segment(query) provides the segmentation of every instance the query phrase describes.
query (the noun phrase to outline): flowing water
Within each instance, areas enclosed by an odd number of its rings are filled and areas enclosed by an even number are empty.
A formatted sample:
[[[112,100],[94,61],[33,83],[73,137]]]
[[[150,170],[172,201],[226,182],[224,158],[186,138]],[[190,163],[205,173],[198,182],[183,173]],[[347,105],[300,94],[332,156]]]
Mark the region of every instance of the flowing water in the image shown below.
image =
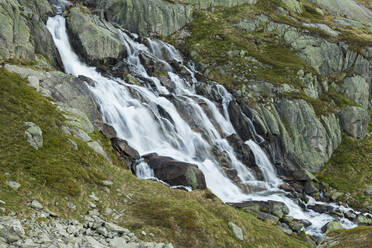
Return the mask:
[[[98,73],[94,67],[89,67],[81,61],[70,45],[64,17],[58,15],[48,19],[47,26],[60,53],[66,72],[76,76],[83,75],[90,78],[96,82],[95,87],[89,86],[100,106],[104,121],[115,128],[118,137],[124,139],[142,155],[155,152],[160,155],[173,157],[177,160],[196,164],[205,175],[207,187],[218,197],[225,202],[241,202],[249,200],[271,200],[284,202],[290,210],[290,215],[297,219],[306,219],[313,224],[305,231],[311,234],[321,235],[320,228],[334,218],[326,214],[320,214],[310,210],[304,210],[277,187],[283,183],[278,177],[274,168],[265,153],[256,142],[263,141],[258,135],[257,141],[250,140],[246,142],[254,153],[256,161],[264,177],[264,181],[257,180],[251,171],[242,162],[238,160],[232,148],[224,137],[236,133],[230,121],[227,106],[233,98],[222,85],[216,85],[217,91],[222,99],[221,110],[212,102],[206,98],[196,93],[194,87],[197,82],[194,76],[195,70],[192,65],[184,65],[182,57],[174,47],[159,40],[147,39],[147,45],[136,42],[133,35],[117,30],[120,35],[128,53],[126,60],[133,75],[137,76],[143,85],[132,85],[122,80],[109,78]],[[238,176],[243,185],[259,185],[265,189],[260,192],[248,194],[244,192],[224,174],[212,149],[216,149],[221,153],[226,154],[232,167],[238,172]],[[173,87],[167,88],[156,78],[149,75],[139,57],[142,52],[164,64]],[[154,173],[143,160],[137,167],[136,173],[138,177],[154,179]],[[170,58],[174,62],[182,65],[191,76],[187,78],[177,74],[169,62]],[[349,228],[354,225],[345,219],[344,226]]]

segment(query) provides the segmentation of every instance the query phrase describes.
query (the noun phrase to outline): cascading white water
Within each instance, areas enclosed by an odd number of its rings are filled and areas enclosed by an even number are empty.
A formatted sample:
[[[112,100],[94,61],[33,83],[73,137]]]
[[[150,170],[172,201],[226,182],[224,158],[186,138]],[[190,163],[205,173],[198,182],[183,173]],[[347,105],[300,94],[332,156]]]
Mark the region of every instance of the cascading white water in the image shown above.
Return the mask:
[[[119,79],[111,79],[103,76],[93,68],[82,63],[71,47],[66,30],[65,19],[59,15],[48,19],[47,26],[60,53],[66,72],[77,76],[83,75],[92,79],[97,83],[94,87],[89,86],[101,108],[104,121],[114,127],[117,132],[118,137],[124,139],[142,155],[154,152],[160,155],[173,157],[178,160],[196,164],[205,175],[207,187],[224,202],[240,202],[250,200],[271,200],[284,202],[290,210],[290,215],[297,219],[306,219],[313,224],[306,230],[312,234],[320,234],[320,227],[334,218],[331,216],[301,209],[293,200],[285,196],[284,192],[276,188],[282,182],[277,176],[274,169],[266,155],[257,144],[252,141],[247,142],[255,155],[257,163],[266,179],[264,183],[266,190],[255,194],[246,194],[224,174],[211,151],[215,147],[221,152],[227,155],[233,168],[237,171],[240,179],[243,184],[251,185],[257,182],[250,170],[238,160],[232,148],[224,137],[235,132],[228,115],[227,106],[233,97],[220,84],[218,88],[222,99],[223,115],[211,101],[204,97],[196,94],[192,85],[196,80],[192,74],[192,83],[172,72],[172,68],[161,55],[160,48],[165,49],[170,56],[174,56],[177,63],[183,63],[182,58],[173,47],[167,44],[149,39],[150,49],[144,45],[136,42],[123,32],[119,31],[129,54],[126,62],[131,66],[134,73],[150,81],[156,86],[155,90],[150,87],[129,84]],[[148,75],[145,68],[140,62],[139,53],[146,53],[168,64],[170,68],[168,74],[176,89],[171,93],[158,79]],[[153,172],[144,161],[137,166],[137,176],[145,178],[154,178]],[[167,113],[167,117],[162,116],[159,110],[159,106]],[[172,101],[162,95],[172,96]],[[187,68],[191,73],[195,69]],[[205,109],[212,114],[208,116]],[[192,129],[198,127],[198,132]],[[176,107],[173,101],[178,103]]]

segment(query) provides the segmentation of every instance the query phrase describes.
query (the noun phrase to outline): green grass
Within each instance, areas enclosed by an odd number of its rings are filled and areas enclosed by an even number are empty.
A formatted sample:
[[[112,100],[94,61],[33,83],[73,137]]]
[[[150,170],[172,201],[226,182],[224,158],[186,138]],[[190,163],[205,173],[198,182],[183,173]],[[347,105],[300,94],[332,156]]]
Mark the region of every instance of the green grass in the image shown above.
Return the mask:
[[[348,136],[344,135],[342,143],[337,149],[328,162],[319,174],[319,179],[329,184],[333,187],[342,192],[347,193],[347,192],[351,193],[351,198],[346,200],[354,206],[363,207],[371,206],[372,202],[372,199],[365,196],[364,191],[367,185],[371,185],[372,179],[372,137],[368,137],[363,140],[355,140]],[[372,120],[369,125],[369,131],[372,132]]]
[[[117,160],[108,140],[96,131],[91,137],[101,142],[107,153],[114,158],[114,164],[109,163],[105,158],[97,154],[84,143],[75,140],[79,147],[77,152],[66,140],[73,137],[64,135],[58,128],[66,122],[54,105],[26,84],[25,80],[0,68],[0,199],[6,202],[7,213],[14,211],[20,217],[26,218],[33,213],[28,205],[31,199],[38,199],[44,206],[65,218],[80,218],[85,215],[88,209],[89,193],[94,192],[102,201],[96,205],[101,213],[107,207],[124,212],[123,216],[117,220],[108,215],[107,219],[127,227],[143,239],[150,241],[172,242],[177,247],[222,247],[310,247],[298,237],[287,236],[276,226],[261,221],[246,212],[240,211],[224,204],[208,191],[194,191],[190,193],[184,191],[171,189],[159,183],[136,178],[125,166],[123,162]],[[43,132],[44,147],[36,151],[26,142],[24,121],[31,121],[40,126]],[[242,227],[245,237],[244,241],[237,240],[228,226],[230,220]],[[14,191],[5,184],[5,180],[15,180],[22,185],[18,191]],[[111,192],[107,193],[102,184],[103,179],[113,181],[114,185],[109,187]],[[143,230],[154,233],[155,237],[140,235]],[[78,209],[72,210],[67,207],[67,202],[73,202]],[[132,194],[131,200],[126,196]],[[10,172],[10,177],[4,174]]]
[[[332,240],[339,241],[337,242],[339,243],[334,246],[331,247],[336,248],[370,248],[372,243],[372,227],[358,227],[353,229],[347,230],[343,230],[332,232],[330,235]]]

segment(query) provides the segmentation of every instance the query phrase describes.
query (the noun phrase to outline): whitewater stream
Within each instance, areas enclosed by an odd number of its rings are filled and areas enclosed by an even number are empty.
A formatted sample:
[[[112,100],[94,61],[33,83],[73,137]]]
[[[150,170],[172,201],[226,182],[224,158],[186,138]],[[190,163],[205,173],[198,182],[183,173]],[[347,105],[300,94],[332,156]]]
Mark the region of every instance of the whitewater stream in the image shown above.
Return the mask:
[[[104,122],[114,127],[118,137],[125,140],[142,155],[150,153],[156,153],[163,156],[169,156],[181,161],[196,164],[205,176],[207,187],[224,202],[241,202],[251,200],[264,201],[271,200],[285,203],[290,210],[289,215],[297,219],[305,219],[312,224],[304,230],[311,235],[322,235],[320,230],[323,225],[334,219],[332,216],[302,209],[295,201],[287,197],[285,192],[277,188],[282,183],[268,157],[258,144],[251,140],[245,142],[254,153],[256,162],[264,177],[264,181],[257,180],[250,169],[238,160],[234,151],[225,138],[235,132],[230,120],[227,109],[227,105],[233,98],[223,86],[216,85],[222,101],[222,109],[218,108],[213,102],[196,93],[194,86],[198,83],[194,76],[195,69],[190,65],[185,65],[181,56],[177,50],[170,45],[158,40],[147,38],[146,45],[136,42],[131,35],[118,30],[128,54],[125,62],[130,66],[132,74],[136,76],[144,84],[140,85],[129,84],[123,80],[108,78],[97,72],[96,68],[87,66],[72,49],[66,29],[65,18],[60,15],[48,19],[47,27],[53,37],[55,44],[59,51],[66,72],[75,76],[82,75],[90,78],[95,81],[95,86],[88,85],[100,106]],[[156,78],[147,74],[145,66],[141,64],[139,56],[142,52],[157,59],[169,67],[168,76],[175,87],[171,92]],[[238,172],[238,176],[242,184],[262,187],[262,191],[249,194],[244,192],[226,176],[212,153],[212,148],[216,148],[221,152],[227,155],[231,163],[231,167]],[[165,53],[176,62],[185,66],[191,76],[186,78],[176,74],[164,57]],[[137,176],[144,178],[153,178],[154,174],[150,167],[142,161],[137,167]],[[346,229],[356,226],[347,219],[342,219],[341,223]],[[193,127],[190,122],[196,123],[198,130]],[[213,115],[207,115],[205,108]],[[183,108],[187,113],[180,112]]]

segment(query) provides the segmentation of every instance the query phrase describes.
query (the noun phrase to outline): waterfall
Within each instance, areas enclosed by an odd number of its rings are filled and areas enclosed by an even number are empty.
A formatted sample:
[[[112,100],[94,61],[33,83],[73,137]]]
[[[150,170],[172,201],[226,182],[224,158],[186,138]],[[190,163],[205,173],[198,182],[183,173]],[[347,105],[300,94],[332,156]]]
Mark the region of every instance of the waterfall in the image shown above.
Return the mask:
[[[83,75],[90,78],[96,82],[95,87],[88,85],[100,106],[104,122],[114,127],[118,137],[125,140],[142,155],[155,152],[160,155],[173,157],[180,161],[196,164],[205,176],[207,187],[224,202],[241,202],[249,200],[273,200],[285,203],[290,210],[290,215],[297,219],[305,219],[313,223],[306,231],[311,234],[321,234],[320,228],[334,218],[326,214],[320,214],[310,210],[304,210],[293,200],[287,197],[285,193],[276,187],[282,183],[266,155],[256,143],[252,141],[246,142],[254,153],[256,161],[265,178],[264,182],[256,180],[252,173],[237,157],[233,149],[224,137],[236,133],[230,121],[227,107],[232,97],[223,86],[217,85],[218,91],[222,99],[222,113],[213,102],[195,92],[194,85],[196,81],[194,74],[195,70],[192,65],[185,66],[182,57],[171,45],[157,40],[147,39],[150,48],[133,40],[129,35],[119,30],[123,43],[127,49],[128,55],[126,61],[134,75],[147,80],[141,85],[128,84],[125,80],[108,78],[98,73],[94,67],[89,67],[81,61],[70,45],[64,17],[58,15],[48,19],[47,26],[59,51],[66,72],[76,76]],[[242,184],[249,185],[260,183],[264,185],[265,191],[250,194],[245,193],[231,180],[226,177],[215,156],[212,152],[213,147],[227,156],[232,168],[236,170]],[[145,53],[169,66],[168,75],[173,85],[173,89],[168,89],[156,78],[149,75],[139,59],[139,53]],[[182,64],[191,75],[191,81],[178,75],[167,61],[172,59],[177,63]],[[144,161],[137,166],[137,176],[154,179],[154,173]],[[166,116],[162,115],[159,111],[159,107],[166,112]],[[183,186],[173,186],[177,188]]]

